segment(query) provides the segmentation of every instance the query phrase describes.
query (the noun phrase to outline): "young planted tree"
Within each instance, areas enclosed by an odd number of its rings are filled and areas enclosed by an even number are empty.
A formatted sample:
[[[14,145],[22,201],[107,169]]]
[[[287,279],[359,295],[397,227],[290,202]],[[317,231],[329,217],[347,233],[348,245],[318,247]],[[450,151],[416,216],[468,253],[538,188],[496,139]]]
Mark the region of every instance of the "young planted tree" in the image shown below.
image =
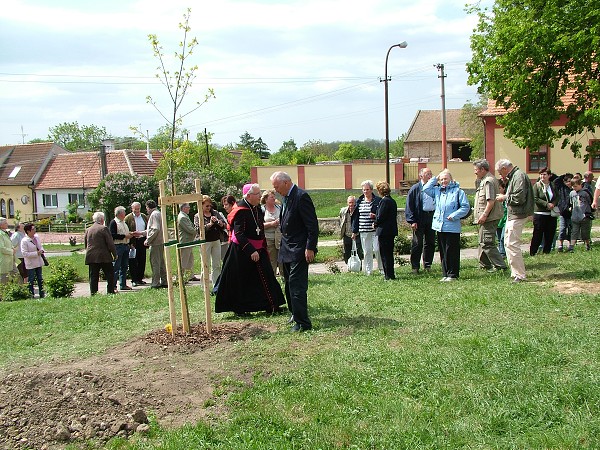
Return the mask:
[[[151,96],[147,96],[147,102],[153,106],[165,120],[170,128],[170,149],[175,148],[175,134],[178,126],[182,124],[183,118],[195,111],[214,96],[214,91],[210,88],[202,101],[196,101],[196,105],[190,110],[184,113],[180,112],[182,104],[196,76],[198,66],[185,67],[199,41],[195,37],[191,38],[189,34],[191,30],[189,23],[191,10],[189,7],[184,15],[184,21],[178,25],[183,32],[183,40],[179,43],[180,51],[173,54],[175,70],[171,71],[169,62],[166,57],[157,35],[151,33],[148,37],[151,43],[155,56],[159,62],[157,77],[166,88],[171,101],[169,111],[163,112]]]
[[[471,37],[472,59],[467,65],[470,85],[478,85],[479,94],[488,97],[507,110],[507,114],[497,119],[508,137],[521,147],[535,149],[562,138],[562,148],[569,146],[576,156],[581,156],[582,143],[575,139],[577,135],[600,125],[600,13],[597,0],[496,0],[490,12],[478,3],[469,10],[479,16],[479,22]],[[600,141],[585,142],[585,161],[600,148]],[[551,129],[551,124],[561,117],[564,113],[568,120],[559,130]]]

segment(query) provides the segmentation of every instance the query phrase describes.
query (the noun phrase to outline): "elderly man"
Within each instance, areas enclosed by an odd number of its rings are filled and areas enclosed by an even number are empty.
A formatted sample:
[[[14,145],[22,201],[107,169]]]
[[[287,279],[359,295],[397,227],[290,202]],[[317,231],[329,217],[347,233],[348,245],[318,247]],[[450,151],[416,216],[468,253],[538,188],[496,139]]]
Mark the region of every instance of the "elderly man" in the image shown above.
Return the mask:
[[[496,169],[501,176],[507,180],[506,193],[495,196],[498,202],[505,202],[507,209],[507,219],[505,227],[505,247],[511,272],[514,284],[526,280],[526,272],[521,247],[521,237],[524,226],[529,217],[534,213],[534,196],[532,184],[526,173],[521,170],[506,159],[501,159],[496,164]]]
[[[405,217],[412,230],[411,258],[412,274],[418,274],[420,269],[421,256],[423,256],[423,266],[426,271],[430,270],[433,260],[435,249],[435,241],[436,233],[432,226],[432,222],[435,209],[435,200],[427,194],[423,192],[423,187],[432,177],[432,172],[430,168],[425,167],[420,169],[419,174],[420,181],[411,187],[408,194],[405,211]]]
[[[117,257],[114,266],[114,282],[116,290],[117,281],[119,281],[121,291],[132,290],[132,288],[126,284],[126,278],[129,260],[129,241],[132,237],[137,236],[139,232],[131,233],[125,221],[126,209],[122,206],[117,206],[114,211],[115,217],[109,224],[109,229],[110,233],[113,238],[117,253]]]
[[[292,320],[296,324],[291,328],[293,332],[309,330],[313,327],[308,314],[307,298],[308,282],[308,264],[313,262],[317,249],[319,229],[315,208],[310,195],[293,183],[289,175],[285,172],[278,171],[273,173],[270,178],[274,189],[284,198],[280,222],[282,237],[278,260],[283,264],[284,270],[285,292],[288,304],[292,314]]]
[[[177,218],[178,228],[178,239],[180,244],[186,244],[194,241],[196,236],[196,230],[189,216],[190,208],[189,203],[184,203],[180,205],[180,211]],[[186,247],[180,249],[181,264],[184,280],[189,281],[200,281],[200,279],[194,276],[193,270],[194,266],[194,257],[192,247]]]
[[[146,237],[144,245],[150,248],[150,263],[152,271],[152,277],[151,288],[157,289],[162,288],[168,288],[168,283],[166,265],[164,255],[164,241],[162,229],[163,226],[161,214],[157,207],[156,202],[149,200],[145,203],[148,214],[148,225]]]
[[[361,260],[363,259],[363,255],[361,243],[359,237],[353,240],[352,237],[352,228],[351,217],[356,205],[356,197],[352,195],[347,198],[347,206],[341,208],[339,213],[340,229],[340,237],[343,241],[343,254],[346,265],[351,254],[353,242],[356,242],[357,253]]]
[[[476,190],[474,206],[474,223],[478,225],[478,238],[479,242],[478,253],[479,263],[481,268],[490,272],[494,272],[498,270],[504,270],[507,268],[503,258],[498,251],[496,240],[496,236],[498,224],[503,215],[502,203],[496,201],[496,197],[500,194],[499,184],[497,179],[489,173],[490,168],[488,160],[480,159],[473,162],[474,170],[476,177]]]
[[[131,238],[129,243],[131,248],[135,248],[135,258],[129,259],[129,270],[131,277],[133,287],[148,284],[143,280],[146,266],[146,248],[144,245],[148,218],[145,214],[141,213],[141,205],[138,201],[131,204],[131,212],[125,218],[125,222],[130,230],[139,232],[138,237]]]
[[[115,294],[115,281],[113,265],[113,261],[117,259],[117,250],[112,236],[105,224],[105,217],[103,212],[95,212],[92,217],[94,224],[85,231],[84,244],[86,249],[85,264],[89,266],[89,283],[91,295],[95,295],[98,291],[100,269],[107,281],[107,294]]]

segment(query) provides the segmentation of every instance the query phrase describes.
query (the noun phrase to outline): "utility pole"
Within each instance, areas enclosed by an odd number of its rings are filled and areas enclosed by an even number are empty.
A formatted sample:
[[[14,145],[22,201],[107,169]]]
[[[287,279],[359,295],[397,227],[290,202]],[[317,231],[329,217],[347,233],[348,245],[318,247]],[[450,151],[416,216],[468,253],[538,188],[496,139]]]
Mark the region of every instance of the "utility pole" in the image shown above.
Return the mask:
[[[446,76],[444,73],[444,64],[433,65],[441,72],[438,76],[441,80],[441,92],[442,114],[442,164],[442,168],[445,169],[447,168],[447,144],[446,121],[445,94],[445,84],[444,80]]]
[[[210,167],[210,159],[209,148],[208,139],[207,130],[205,127],[204,132],[204,134],[206,150],[207,163],[207,167]]]

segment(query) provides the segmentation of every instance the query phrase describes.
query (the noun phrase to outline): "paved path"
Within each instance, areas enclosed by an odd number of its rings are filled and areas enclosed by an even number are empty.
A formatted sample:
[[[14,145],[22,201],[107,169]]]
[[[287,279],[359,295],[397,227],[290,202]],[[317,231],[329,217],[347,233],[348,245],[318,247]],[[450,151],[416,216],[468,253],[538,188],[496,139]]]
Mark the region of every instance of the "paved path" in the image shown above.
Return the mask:
[[[75,290],[73,294],[74,297],[86,297],[90,296],[89,284],[86,282],[75,283]],[[41,234],[43,243],[68,243],[68,236],[66,239],[64,233],[56,233],[61,237],[59,239],[46,233]],[[314,263],[309,266],[309,273],[314,274],[325,274],[330,273],[326,264],[322,263]],[[461,249],[461,260],[477,258],[478,248]],[[529,236],[532,230],[528,229],[524,233],[524,243],[521,248],[525,252],[529,252]],[[342,245],[340,240],[324,240],[319,243],[320,247]],[[68,255],[72,253],[67,250],[70,247],[66,244],[64,252],[49,252],[47,256],[54,257]],[[132,291],[125,291],[121,293],[126,296],[127,293],[149,288],[150,279],[146,278],[145,280],[149,284],[144,286],[134,287]],[[343,260],[335,262],[342,272],[347,272],[347,267]],[[99,283],[99,293],[106,293],[106,282]],[[592,228],[596,236],[600,231],[600,226],[596,226]],[[434,256],[434,262],[439,264],[439,254],[437,251]],[[201,282],[192,282],[187,286],[201,286]],[[403,255],[404,258],[409,259],[410,255]],[[465,233],[467,234],[474,235],[474,233]]]

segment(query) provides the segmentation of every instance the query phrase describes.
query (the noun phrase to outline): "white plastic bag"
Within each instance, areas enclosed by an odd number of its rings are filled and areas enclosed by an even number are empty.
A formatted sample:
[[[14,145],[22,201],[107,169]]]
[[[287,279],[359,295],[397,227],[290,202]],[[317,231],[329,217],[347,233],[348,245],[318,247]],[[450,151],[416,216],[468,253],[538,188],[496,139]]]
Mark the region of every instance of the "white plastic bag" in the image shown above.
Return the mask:
[[[349,273],[350,272],[360,272],[361,268],[361,261],[357,253],[357,249],[356,242],[357,241],[353,240],[351,254],[350,259],[349,257],[347,265]]]

